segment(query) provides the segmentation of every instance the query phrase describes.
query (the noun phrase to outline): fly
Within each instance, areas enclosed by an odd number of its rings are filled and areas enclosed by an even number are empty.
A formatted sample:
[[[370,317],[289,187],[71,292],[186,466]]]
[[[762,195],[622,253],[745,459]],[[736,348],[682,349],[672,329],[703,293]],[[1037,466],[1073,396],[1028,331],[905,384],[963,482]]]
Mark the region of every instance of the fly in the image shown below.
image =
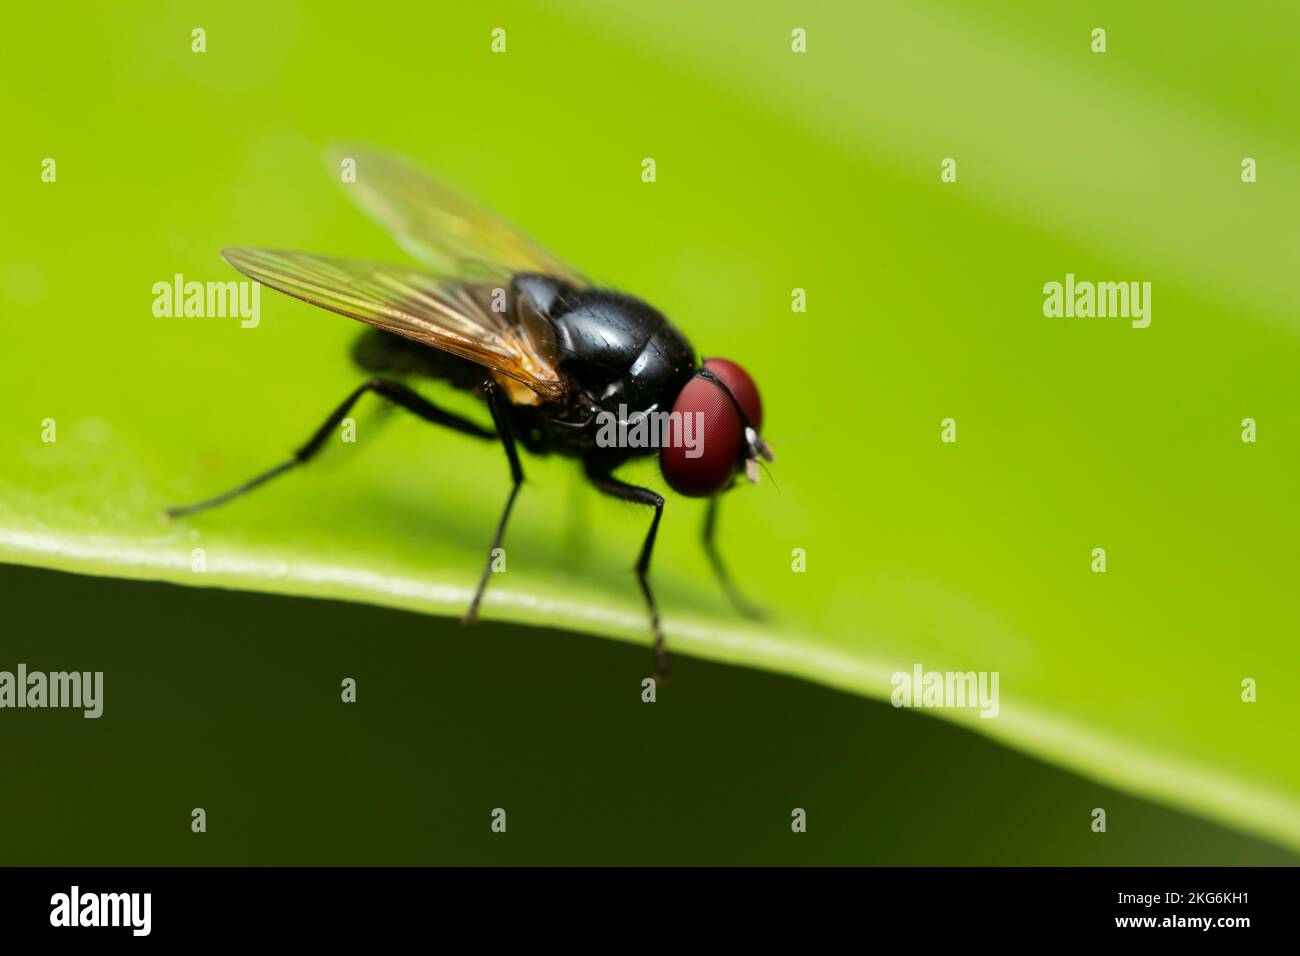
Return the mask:
[[[365,148],[338,151],[356,162],[357,178],[349,190],[362,208],[422,264],[419,268],[294,252],[248,248],[224,248],[222,258],[244,275],[276,290],[369,325],[353,349],[353,360],[371,377],[355,388],[288,460],[219,495],[164,512],[171,519],[222,505],[313,459],[361,396],[374,392],[428,422],[477,439],[500,442],[509,466],[511,486],[465,621],[474,622],[524,476],[518,447],[534,454],[559,454],[580,460],[587,480],[601,493],[654,509],[634,570],[649,614],[659,677],[668,675],[668,653],[648,573],[665,502],[661,493],[620,480],[613,472],[632,458],[658,453],[663,480],[681,495],[709,498],[702,539],[713,570],[734,605],[747,616],[756,613],[735,588],[715,544],[718,498],[743,475],[757,482],[759,462],[774,456],[760,436],[762,403],[754,380],[735,362],[718,358],[698,360],[690,343],[661,312],[637,298],[597,286],[500,218],[400,158]],[[400,380],[413,375],[446,380],[483,398],[491,419],[491,428],[439,408]],[[668,408],[661,444],[631,442],[610,423],[641,424]]]

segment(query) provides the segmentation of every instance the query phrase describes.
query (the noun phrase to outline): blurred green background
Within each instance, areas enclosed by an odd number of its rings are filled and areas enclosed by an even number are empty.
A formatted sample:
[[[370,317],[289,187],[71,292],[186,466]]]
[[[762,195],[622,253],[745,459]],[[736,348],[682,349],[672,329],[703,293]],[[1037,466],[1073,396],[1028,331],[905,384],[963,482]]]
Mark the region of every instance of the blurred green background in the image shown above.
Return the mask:
[[[170,818],[141,808],[223,790],[242,804],[244,844],[222,859],[307,859],[258,828],[296,827],[324,860],[335,834],[346,859],[473,859],[490,852],[408,818],[532,790],[547,825],[589,812],[604,824],[569,860],[638,847],[660,859],[767,857],[753,827],[775,806],[786,838],[790,777],[845,812],[853,838],[817,845],[827,858],[927,862],[1141,860],[1219,862],[1276,859],[1275,851],[1109,792],[1145,822],[1088,842],[1087,813],[1104,783],[1294,849],[1300,846],[1299,673],[1291,607],[1297,570],[1296,231],[1299,172],[1297,8],[1262,2],[1234,6],[921,2],[653,4],[595,1],[552,4],[149,4],[79,11],[54,24],[43,9],[13,11],[0,64],[8,148],[1,152],[0,559],[67,570],[369,602],[450,615],[462,610],[507,486],[499,452],[365,410],[357,444],[225,511],[164,528],[156,510],[218,490],[283,457],[358,380],[346,362],[353,324],[268,292],[255,331],[230,320],[154,318],[155,281],[233,279],[217,250],[241,243],[392,260],[401,253],[349,205],[320,162],[328,142],[359,139],[409,154],[490,203],[596,277],[655,302],[706,352],[741,360],[764,390],[776,481],[730,495],[723,514],[723,542],[738,575],[775,613],[765,628],[738,621],[712,585],[697,547],[698,505],[670,500],[654,575],[671,643],[684,657],[671,699],[646,709],[631,689],[652,666],[644,617],[629,571],[646,516],[587,494],[566,462],[533,462],[507,541],[511,570],[490,589],[484,615],[538,628],[494,626],[472,640],[446,621],[373,608],[6,571],[6,603],[19,617],[0,633],[0,667],[88,668],[91,646],[108,674],[111,713],[99,722],[0,712],[0,732],[31,789],[8,793],[32,847],[69,862],[99,843],[102,862],[123,861],[131,844],[169,860]],[[895,669],[998,670],[1002,715],[939,714],[1098,783],[1050,770],[963,730],[787,679],[704,664],[703,659],[779,672],[880,699]],[[1153,324],[1043,318],[1041,287],[1064,277],[1153,282]],[[99,784],[136,817],[112,834],[72,810],[83,794],[35,771],[63,733],[104,768]],[[376,681],[392,680],[402,705],[389,712],[330,704],[338,670],[363,649]],[[979,850],[970,817],[944,822],[977,782],[985,810],[1020,827]],[[743,822],[732,842],[702,843],[717,825],[709,792]],[[266,660],[289,674],[242,694],[237,679]],[[937,835],[878,850],[882,832]],[[1108,549],[1108,573],[1089,573],[1093,547]],[[1242,157],[1259,161],[1259,182],[1240,182]],[[791,28],[807,29],[808,53],[790,52]],[[1246,416],[1260,423],[1258,444],[1239,441]],[[957,159],[958,182],[939,182],[942,158]],[[945,417],[957,419],[958,444],[939,443]],[[794,287],[808,290],[808,313],[789,311]],[[1240,702],[1244,677],[1258,681],[1259,703]],[[807,551],[808,573],[790,573],[791,549]],[[1105,55],[1088,49],[1096,26],[1109,31]],[[507,29],[507,53],[489,52],[494,27]],[[542,627],[622,638],[619,647]],[[43,419],[58,421],[58,443],[40,442]],[[642,158],[657,160],[657,183],[640,181]],[[42,158],[57,160],[58,182],[41,182]],[[190,52],[193,28],[206,30],[207,53]],[[561,832],[533,858],[563,855]],[[191,571],[192,548],[205,549],[208,572]],[[77,611],[90,633],[56,623]]]

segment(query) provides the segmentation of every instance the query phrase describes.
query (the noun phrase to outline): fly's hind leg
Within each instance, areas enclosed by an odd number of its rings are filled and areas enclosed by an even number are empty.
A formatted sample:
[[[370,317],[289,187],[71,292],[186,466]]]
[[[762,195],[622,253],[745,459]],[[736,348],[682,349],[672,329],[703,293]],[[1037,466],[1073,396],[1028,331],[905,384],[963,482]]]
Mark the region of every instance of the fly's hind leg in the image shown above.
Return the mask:
[[[304,445],[297,449],[289,459],[227,491],[196,503],[166,509],[163,514],[168,518],[175,518],[211,509],[244,495],[265,483],[297,466],[305,464],[317,454],[357,401],[368,392],[373,392],[406,409],[426,421],[449,428],[460,433],[480,438],[494,438],[496,434],[471,421],[440,409],[405,385],[388,379],[372,378],[358,387],[346,397]]]

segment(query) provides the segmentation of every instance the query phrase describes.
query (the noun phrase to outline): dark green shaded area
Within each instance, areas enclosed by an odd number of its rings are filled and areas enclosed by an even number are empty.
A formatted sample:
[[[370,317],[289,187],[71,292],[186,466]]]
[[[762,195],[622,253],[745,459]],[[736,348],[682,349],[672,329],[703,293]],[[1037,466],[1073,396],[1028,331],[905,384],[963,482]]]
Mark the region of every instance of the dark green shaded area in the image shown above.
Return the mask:
[[[0,711],[5,786],[0,787],[0,864],[56,864],[823,863],[834,864],[1295,864],[1297,858],[1280,849],[1057,770],[942,721],[787,678],[678,657],[674,679],[653,705],[641,703],[640,682],[652,665],[650,650],[573,634],[491,624],[467,629],[452,621],[368,606],[77,576],[4,565],[0,577],[8,627],[0,644],[0,668],[104,670],[105,713],[98,721],[67,711]],[[208,833],[190,832],[190,810],[199,805],[208,813]],[[493,807],[507,810],[508,832],[492,835],[488,824]],[[790,833],[793,807],[808,810],[808,833]],[[344,676],[358,680],[358,703],[339,701]],[[1090,832],[1090,811],[1107,808],[1108,833]]]

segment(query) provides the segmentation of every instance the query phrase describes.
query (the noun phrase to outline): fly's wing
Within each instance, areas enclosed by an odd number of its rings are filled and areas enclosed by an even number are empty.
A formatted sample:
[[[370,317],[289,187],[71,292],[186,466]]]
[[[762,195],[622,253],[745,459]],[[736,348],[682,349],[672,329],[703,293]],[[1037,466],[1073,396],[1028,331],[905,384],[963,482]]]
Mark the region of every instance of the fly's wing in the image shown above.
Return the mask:
[[[441,275],[469,281],[493,281],[517,272],[541,273],[566,280],[577,287],[591,284],[580,272],[558,258],[491,211],[458,193],[425,171],[396,156],[360,145],[339,146],[330,152],[335,171],[348,159],[355,162],[355,181],[347,184],[347,191],[368,216],[393,234],[408,253]]]
[[[538,335],[532,334],[507,311],[498,313],[492,306],[505,301],[506,288],[441,277],[419,270],[396,265],[319,256],[300,252],[230,247],[221,251],[224,259],[243,274],[263,284],[307,302],[475,362],[529,388],[537,397],[556,398],[565,390],[554,359]]]

